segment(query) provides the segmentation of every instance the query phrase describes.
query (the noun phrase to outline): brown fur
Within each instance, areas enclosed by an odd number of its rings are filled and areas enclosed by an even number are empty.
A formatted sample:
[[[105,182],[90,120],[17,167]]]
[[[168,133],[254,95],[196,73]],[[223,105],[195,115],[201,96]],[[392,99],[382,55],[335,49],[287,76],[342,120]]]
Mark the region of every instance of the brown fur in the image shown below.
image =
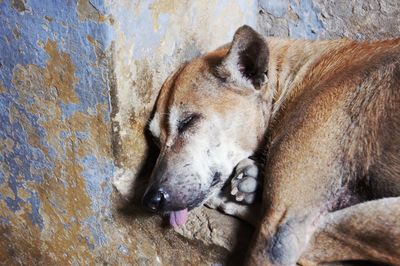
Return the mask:
[[[260,36],[249,27],[244,26],[238,30],[232,43],[182,66],[164,85],[157,103],[157,112],[164,115],[173,106],[189,106],[199,111],[206,110],[226,119],[234,119],[244,112],[243,126],[236,129],[235,141],[245,150],[256,150],[258,144],[268,146],[263,199],[264,213],[249,255],[248,265],[293,265],[298,261],[308,264],[313,264],[354,259],[399,264],[398,252],[383,252],[390,242],[372,243],[376,238],[367,238],[377,231],[387,234],[395,232],[392,245],[399,246],[398,219],[393,219],[392,215],[399,215],[399,209],[394,205],[398,200],[382,203],[378,199],[389,197],[399,197],[400,193],[400,40],[393,40],[370,42],[357,42],[349,40],[314,41],[266,39],[265,43],[260,43]],[[160,139],[163,147],[168,147],[168,127],[167,116],[162,115]],[[349,223],[360,220],[361,216],[371,224]],[[184,143],[180,143],[180,148],[184,148],[191,139],[187,136]],[[381,206],[392,208],[392,213],[377,208]],[[256,51],[263,52],[268,51],[268,55],[257,55]],[[265,144],[262,137],[265,133],[268,137]],[[175,156],[179,156],[180,149],[175,149]],[[263,72],[269,80],[264,83]],[[345,240],[348,233],[350,238],[349,243]],[[366,201],[372,201],[367,204],[359,204]],[[385,224],[377,222],[388,220]],[[324,253],[321,248],[329,249]]]
[[[270,133],[271,144],[266,171],[266,189],[264,193],[264,201],[266,212],[251,258],[252,264],[291,264],[296,261],[283,259],[279,256],[291,255],[298,258],[307,242],[305,238],[309,236],[326,212],[349,206],[357,202],[384,197],[399,196],[400,192],[400,149],[400,89],[399,85],[400,53],[400,40],[390,40],[370,43],[361,43],[350,41],[333,41],[306,43],[302,41],[293,41],[285,47],[286,53],[275,52],[272,47],[270,54],[277,56],[276,61],[281,68],[288,64],[291,72],[286,77],[279,76],[282,71],[277,73],[275,99],[282,101],[282,105],[274,110],[274,120],[268,129]],[[290,79],[287,92],[278,84],[286,81]],[[286,243],[281,238],[288,238],[286,234],[293,234],[294,238]],[[305,62],[307,69],[303,69],[295,63]],[[270,69],[275,67],[271,63],[275,60],[270,58]],[[304,51],[303,47],[308,45],[310,50]],[[393,263],[398,260],[393,256]],[[270,243],[274,241],[285,243]]]

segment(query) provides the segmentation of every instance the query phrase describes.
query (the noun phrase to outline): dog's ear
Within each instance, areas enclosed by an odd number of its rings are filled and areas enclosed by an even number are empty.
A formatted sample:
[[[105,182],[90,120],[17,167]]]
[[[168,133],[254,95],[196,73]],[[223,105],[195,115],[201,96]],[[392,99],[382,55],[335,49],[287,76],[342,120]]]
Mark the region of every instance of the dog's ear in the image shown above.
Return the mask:
[[[260,34],[250,27],[246,25],[244,25],[235,32],[232,43],[226,56],[222,59],[221,64],[217,67],[217,72],[220,77],[228,82],[232,82],[237,86],[242,87],[259,89],[267,80],[267,74],[269,51],[266,42]]]

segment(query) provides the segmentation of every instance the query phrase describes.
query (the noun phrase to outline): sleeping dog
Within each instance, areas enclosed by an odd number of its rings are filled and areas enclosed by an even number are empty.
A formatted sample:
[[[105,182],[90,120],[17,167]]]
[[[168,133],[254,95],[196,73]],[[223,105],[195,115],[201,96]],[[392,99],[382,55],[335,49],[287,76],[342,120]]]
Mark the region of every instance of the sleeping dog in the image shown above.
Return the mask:
[[[186,223],[188,211],[216,197],[226,183],[232,182],[232,193],[238,201],[252,203],[257,189],[258,171],[254,161],[247,159],[258,150],[262,150],[266,160],[262,173],[263,187],[262,206],[256,235],[250,247],[248,261],[249,265],[276,265],[315,264],[346,260],[368,260],[400,265],[400,207],[399,203],[400,187],[400,40],[361,42],[347,40],[313,41],[264,38],[249,26],[242,26],[236,32],[231,43],[182,65],[166,80],[161,89],[149,128],[159,145],[160,153],[143,200],[144,205],[152,210],[169,214],[171,225],[175,227]],[[224,209],[235,214],[236,204]],[[229,178],[236,166],[236,173],[230,182]]]

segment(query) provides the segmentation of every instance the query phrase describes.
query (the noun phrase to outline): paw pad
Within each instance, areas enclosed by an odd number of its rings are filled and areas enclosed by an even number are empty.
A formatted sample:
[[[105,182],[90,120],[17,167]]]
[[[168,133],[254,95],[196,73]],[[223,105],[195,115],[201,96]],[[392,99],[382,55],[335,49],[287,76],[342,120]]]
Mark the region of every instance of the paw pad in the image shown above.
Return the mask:
[[[235,196],[236,201],[241,202],[248,204],[252,204],[255,200],[256,192],[259,185],[258,176],[259,170],[256,164],[253,160],[249,159],[244,159],[236,166],[235,170],[235,174],[231,182],[231,195]]]

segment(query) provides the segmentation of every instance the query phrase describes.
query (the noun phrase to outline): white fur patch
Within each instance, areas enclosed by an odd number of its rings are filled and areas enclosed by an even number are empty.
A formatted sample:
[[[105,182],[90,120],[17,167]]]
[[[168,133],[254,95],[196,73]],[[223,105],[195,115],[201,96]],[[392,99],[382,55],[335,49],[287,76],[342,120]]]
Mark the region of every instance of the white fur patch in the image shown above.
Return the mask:
[[[177,131],[177,127],[180,115],[180,113],[179,109],[174,106],[172,106],[169,111],[168,119],[170,134],[170,136],[175,136]],[[167,143],[167,145],[171,144],[172,143]],[[172,138],[170,138],[170,141],[172,141]]]
[[[229,82],[233,82],[236,86],[240,87],[249,88],[254,88],[254,87],[251,81],[245,77],[244,77],[239,68],[239,57],[236,51],[229,54],[229,56],[223,61],[223,65],[222,67],[230,73]]]
[[[160,120],[159,115],[160,114],[156,113],[155,114],[149,125],[149,129],[152,135],[157,138],[160,138],[161,131],[160,126]]]

